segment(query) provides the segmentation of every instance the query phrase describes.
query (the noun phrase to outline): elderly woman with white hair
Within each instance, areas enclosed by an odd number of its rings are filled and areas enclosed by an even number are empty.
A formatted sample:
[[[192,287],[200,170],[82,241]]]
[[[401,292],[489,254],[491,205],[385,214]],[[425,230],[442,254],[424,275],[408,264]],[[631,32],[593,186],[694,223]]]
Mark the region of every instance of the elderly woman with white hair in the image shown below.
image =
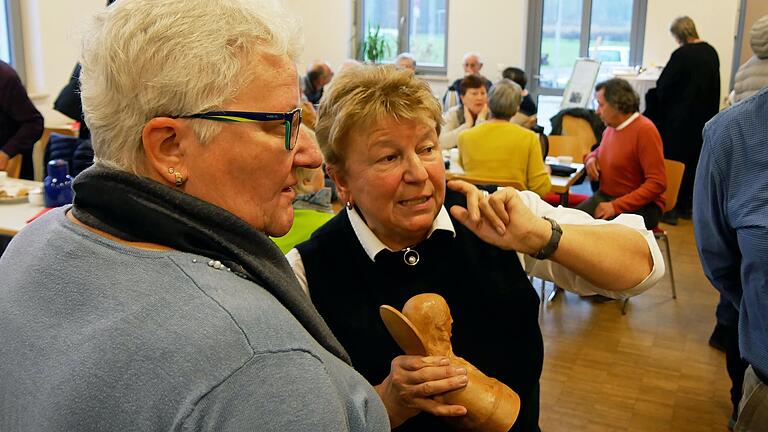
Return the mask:
[[[533,132],[509,121],[518,111],[522,96],[522,91],[519,85],[510,80],[504,79],[495,84],[491,89],[489,97],[489,120],[461,133],[458,138],[458,145],[460,153],[460,162],[466,174],[501,181],[514,181],[541,196],[549,192],[551,185],[549,173],[544,163],[538,136]]]
[[[391,424],[400,430],[431,431],[446,428],[436,416],[460,416],[466,414],[466,407],[441,404],[432,397],[467,385],[466,369],[442,357],[403,356],[378,316],[378,307],[384,303],[399,309],[415,294],[435,292],[445,297],[455,318],[452,341],[455,352],[489,376],[505,383],[521,396],[521,410],[513,431],[534,431],[538,429],[539,381],[543,360],[542,336],[538,325],[538,297],[525,272],[554,280],[565,288],[584,294],[597,292],[614,297],[629,297],[650,288],[665,272],[659,248],[639,216],[627,215],[611,222],[597,221],[579,210],[550,207],[532,192],[503,189],[488,197],[466,182],[450,182],[446,191],[445,170],[438,142],[442,112],[427,83],[407,71],[388,66],[371,66],[336,75],[334,85],[321,102],[316,132],[328,169],[347,208],[316,231],[309,240],[287,254],[295,272],[330,328],[349,352],[356,369],[375,386],[387,408]]]
[[[91,129],[97,164],[77,177],[74,205],[49,212],[18,233],[0,262],[0,332],[3,348],[0,352],[0,430],[56,430],[377,431],[390,430],[385,409],[372,387],[349,366],[349,358],[299,287],[285,258],[267,235],[282,235],[291,227],[296,169],[317,167],[321,159],[317,149],[297,136],[301,120],[296,66],[296,25],[274,2],[263,0],[121,0],[96,17],[86,35],[82,61],[82,96],[86,121]]]

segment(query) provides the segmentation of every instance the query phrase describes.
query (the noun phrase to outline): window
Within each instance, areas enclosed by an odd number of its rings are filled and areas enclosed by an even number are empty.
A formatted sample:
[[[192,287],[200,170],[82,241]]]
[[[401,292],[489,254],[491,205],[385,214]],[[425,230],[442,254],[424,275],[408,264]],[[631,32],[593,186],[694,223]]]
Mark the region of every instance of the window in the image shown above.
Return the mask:
[[[383,62],[393,62],[400,52],[410,52],[417,59],[417,72],[442,74],[446,74],[447,42],[447,14],[448,0],[359,0],[357,16],[357,46],[361,47],[369,31],[374,31],[380,27],[380,34],[385,40],[386,48]],[[358,58],[363,59],[363,51],[359,49]]]
[[[25,81],[23,55],[19,14],[18,0],[0,0],[0,59],[15,68],[23,83]]]
[[[3,2],[0,8],[0,60],[10,64],[11,63],[11,48],[10,43],[12,39],[9,32],[8,19],[8,10],[7,3]]]
[[[530,0],[529,22],[534,23],[529,27],[526,66],[529,77],[529,91],[539,102],[539,123],[546,128],[550,127],[549,118],[558,112],[563,91],[569,79],[575,60],[584,57],[600,60],[601,64],[597,80],[601,81],[611,78],[615,69],[632,67],[641,64],[647,0]]]

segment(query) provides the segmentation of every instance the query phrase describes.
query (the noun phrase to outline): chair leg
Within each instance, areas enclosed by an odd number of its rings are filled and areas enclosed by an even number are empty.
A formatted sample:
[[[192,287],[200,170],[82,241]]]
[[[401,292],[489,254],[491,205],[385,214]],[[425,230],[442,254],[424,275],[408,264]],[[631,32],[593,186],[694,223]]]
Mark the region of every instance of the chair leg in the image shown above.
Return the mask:
[[[551,304],[557,297],[559,293],[563,291],[563,289],[558,286],[553,282],[553,289],[546,301]]]
[[[671,252],[668,235],[664,234],[659,238],[663,238],[665,243],[667,259],[667,266],[669,270],[672,290],[672,295],[673,299],[677,299],[675,280]]]
[[[629,300],[629,298],[627,298],[623,300],[622,308],[621,311],[622,315],[626,315],[626,311]]]

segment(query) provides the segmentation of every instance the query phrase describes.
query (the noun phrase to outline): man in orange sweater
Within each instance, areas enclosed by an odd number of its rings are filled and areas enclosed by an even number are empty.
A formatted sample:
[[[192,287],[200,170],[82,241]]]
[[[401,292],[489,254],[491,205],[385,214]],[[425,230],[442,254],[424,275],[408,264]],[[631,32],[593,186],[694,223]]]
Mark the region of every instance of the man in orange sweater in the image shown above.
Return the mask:
[[[576,207],[590,214],[595,218],[610,219],[622,213],[634,213],[643,216],[647,228],[653,228],[658,224],[664,207],[663,193],[666,189],[666,177],[662,142],[659,132],[650,120],[638,112],[639,98],[627,81],[615,78],[596,85],[597,113],[608,127],[604,133],[600,146],[586,157],[585,163],[588,176],[593,180],[599,180],[601,188],[590,198]]]

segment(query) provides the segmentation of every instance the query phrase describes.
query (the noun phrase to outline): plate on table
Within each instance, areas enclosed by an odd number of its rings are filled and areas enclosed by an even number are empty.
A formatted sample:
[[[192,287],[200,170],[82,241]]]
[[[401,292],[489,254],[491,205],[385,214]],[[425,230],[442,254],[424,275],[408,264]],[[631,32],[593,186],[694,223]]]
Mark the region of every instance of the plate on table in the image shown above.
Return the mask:
[[[7,187],[0,190],[0,204],[7,204],[22,203],[28,201],[28,189],[23,187],[19,188]]]

